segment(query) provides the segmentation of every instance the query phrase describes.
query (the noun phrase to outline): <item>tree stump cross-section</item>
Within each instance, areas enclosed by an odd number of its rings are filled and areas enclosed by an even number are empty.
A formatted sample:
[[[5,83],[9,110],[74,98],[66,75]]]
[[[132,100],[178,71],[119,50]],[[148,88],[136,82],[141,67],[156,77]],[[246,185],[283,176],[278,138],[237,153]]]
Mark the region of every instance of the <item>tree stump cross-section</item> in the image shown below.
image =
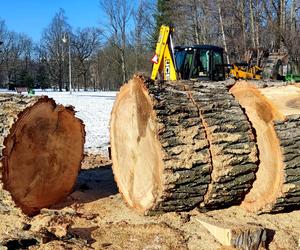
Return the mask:
[[[70,108],[66,108],[61,105],[56,105],[55,101],[44,96],[36,97],[31,97],[20,95],[0,94],[0,147],[1,201],[2,204],[15,204],[22,209],[23,212],[29,215],[37,213],[41,208],[50,206],[62,199],[70,192],[76,180],[83,157],[83,148],[85,135],[83,122],[74,116],[75,112]]]

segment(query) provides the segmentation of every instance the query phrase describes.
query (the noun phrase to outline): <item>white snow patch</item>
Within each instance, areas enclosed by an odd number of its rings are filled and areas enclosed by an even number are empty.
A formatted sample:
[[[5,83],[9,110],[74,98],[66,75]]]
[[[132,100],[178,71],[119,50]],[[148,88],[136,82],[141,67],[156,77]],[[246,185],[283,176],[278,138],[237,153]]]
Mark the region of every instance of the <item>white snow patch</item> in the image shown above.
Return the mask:
[[[68,92],[42,91],[37,90],[35,93],[37,95],[46,95],[55,100],[59,104],[66,105],[70,105],[75,106],[76,116],[83,120],[85,127],[86,134],[85,151],[92,153],[100,153],[108,154],[107,148],[109,144],[109,125],[110,115],[114,101],[116,97],[117,92],[106,91],[96,92],[74,92],[71,94]],[[5,93],[15,93],[14,91],[0,90],[0,92]]]

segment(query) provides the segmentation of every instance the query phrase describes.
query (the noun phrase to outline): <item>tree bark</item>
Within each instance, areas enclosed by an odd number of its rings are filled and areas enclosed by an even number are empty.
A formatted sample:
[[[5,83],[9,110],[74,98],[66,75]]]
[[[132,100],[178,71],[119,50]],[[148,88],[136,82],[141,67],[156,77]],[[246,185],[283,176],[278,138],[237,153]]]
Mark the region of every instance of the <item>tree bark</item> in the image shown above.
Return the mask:
[[[257,151],[255,138],[252,133],[252,129],[243,111],[223,83],[212,82],[206,83],[200,83],[191,82],[188,87],[192,90],[191,94],[193,101],[199,110],[201,120],[205,129],[206,136],[209,142],[212,161],[211,181],[201,206],[207,208],[219,208],[234,204],[239,204],[250,189],[255,178],[255,173],[257,170]]]
[[[281,16],[280,14],[281,20],[281,24],[280,31],[281,29],[281,34],[285,34],[286,28],[285,29],[286,25],[286,6],[285,2],[287,1],[284,0],[279,0],[281,1],[280,8],[281,6],[280,12],[281,10]]]
[[[290,85],[286,86],[282,84],[274,87],[258,88],[256,86],[263,86],[254,82],[248,83],[244,82],[240,82],[230,90],[235,96],[245,110],[256,132],[260,163],[258,171],[256,175],[256,179],[251,190],[246,196],[242,206],[246,209],[250,211],[259,213],[264,212],[273,212],[280,211],[286,208],[292,209],[300,204],[300,174],[300,156],[299,152],[300,144],[300,132],[299,128],[300,122],[300,109],[298,103],[300,98],[299,89],[295,86]]]
[[[65,197],[71,190],[75,182],[83,156],[84,136],[85,138],[84,126],[81,120],[75,118],[73,108],[66,108],[61,105],[56,105],[54,100],[44,97],[30,97],[7,94],[0,94],[0,164],[1,182],[0,195],[1,199],[0,203],[0,207],[9,207],[14,203],[21,208],[23,212],[29,215],[35,214],[42,208],[52,205]]]
[[[132,207],[144,213],[163,211],[178,211],[192,209],[202,202],[210,180],[211,162],[208,142],[204,135],[204,128],[199,121],[198,110],[189,99],[188,94],[184,91],[177,90],[176,88],[183,88],[178,84],[169,84],[157,85],[150,83],[146,84],[140,79],[136,77],[122,87],[113,108],[110,125],[111,131],[111,147],[114,175],[120,191],[127,203]]]
[[[224,84],[210,84],[188,81],[165,82],[162,84],[144,81],[135,76],[130,82],[122,87],[113,108],[110,126],[112,159],[115,179],[126,202],[132,207],[144,213],[163,211],[178,211],[189,210],[200,205],[209,209],[239,203],[250,189],[255,178],[254,172],[257,168],[256,145],[248,122],[241,108],[230,94]]]
[[[275,49],[278,50],[281,48],[281,36],[282,18],[281,13],[282,15],[282,10],[281,1],[283,0],[277,0],[278,4],[277,3],[276,15],[277,13],[276,28],[276,36],[275,45]],[[276,5],[273,1],[273,5],[276,6]]]
[[[193,5],[192,5],[193,7],[191,11],[195,12],[194,13],[193,17],[194,25],[194,32],[196,40],[196,44],[200,44],[200,32],[199,21],[198,6],[196,0],[193,0]]]

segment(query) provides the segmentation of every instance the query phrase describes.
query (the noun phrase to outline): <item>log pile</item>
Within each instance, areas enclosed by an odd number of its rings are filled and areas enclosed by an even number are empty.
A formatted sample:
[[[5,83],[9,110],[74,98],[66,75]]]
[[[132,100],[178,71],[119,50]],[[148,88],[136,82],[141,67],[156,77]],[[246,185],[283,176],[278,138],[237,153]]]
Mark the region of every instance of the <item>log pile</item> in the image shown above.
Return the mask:
[[[233,96],[229,94],[223,83],[218,83],[184,82],[188,86],[187,90],[190,92],[191,98],[199,110],[199,114],[209,142],[212,161],[211,181],[207,190],[204,201],[200,206],[207,208],[218,208],[234,204],[239,204],[246,194],[250,189],[255,178],[255,173],[257,169],[257,150],[254,136],[247,118]]]
[[[246,117],[235,100],[228,92],[224,84],[220,83],[211,84],[182,81],[159,84],[144,81],[137,76],[127,84],[122,87],[112,110],[111,123],[111,146],[114,176],[120,191],[127,203],[132,207],[144,213],[149,213],[161,211],[175,211],[188,210],[195,207],[212,208],[227,206],[241,202],[244,196],[252,186],[257,168],[256,146],[250,125]]]
[[[121,194],[130,206],[146,214],[167,211],[176,211],[189,210],[196,207],[204,210],[225,207],[238,203],[247,210],[253,212],[276,212],[286,209],[295,209],[300,203],[300,87],[284,83],[259,81],[239,82],[235,84],[223,82],[201,82],[193,81],[157,82],[145,81],[140,77],[136,76],[122,87],[112,110],[110,126],[111,148],[114,175]]]
[[[8,204],[14,204],[21,208],[23,212],[29,215],[35,214],[42,208],[47,207],[57,202],[68,195],[75,183],[83,156],[83,149],[85,133],[83,122],[75,117],[75,113],[71,107],[67,108],[61,105],[57,105],[53,100],[46,97],[28,97],[20,95],[4,94],[0,94],[0,165],[1,183],[0,188],[1,206],[4,207]]]
[[[149,85],[148,90],[142,79],[136,78],[128,84],[122,87],[112,111],[111,122],[111,145],[114,175],[123,196],[129,205],[143,212],[152,211],[160,211],[186,210],[191,209],[202,201],[210,180],[211,160],[208,142],[203,132],[204,128],[199,121],[198,109],[190,102],[186,92],[176,90],[171,84],[157,85]],[[147,91],[152,92],[150,96]]]

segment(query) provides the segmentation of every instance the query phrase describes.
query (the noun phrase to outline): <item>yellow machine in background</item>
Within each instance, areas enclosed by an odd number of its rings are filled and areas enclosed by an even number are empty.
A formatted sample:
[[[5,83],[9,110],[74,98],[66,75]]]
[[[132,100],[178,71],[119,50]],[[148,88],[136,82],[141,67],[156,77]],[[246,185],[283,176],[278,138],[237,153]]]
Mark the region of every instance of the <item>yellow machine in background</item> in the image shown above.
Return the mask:
[[[254,79],[258,80],[262,79],[261,73],[262,71],[262,69],[256,65],[250,66],[247,65],[249,64],[241,64],[238,63],[230,65],[230,76],[236,79]]]
[[[212,45],[203,45],[179,46],[173,47],[172,36],[174,29],[168,26],[162,25],[161,27],[154,57],[152,59],[153,65],[151,79],[159,79],[171,81],[175,81],[178,79],[196,79],[208,81],[220,81],[225,80],[225,68],[228,73],[228,76],[237,79],[261,79],[261,73],[262,69],[258,66],[245,63],[238,63],[227,65],[224,64],[223,54],[224,52],[223,48]]]
[[[157,77],[159,72],[160,73],[164,76],[160,76],[165,80],[169,80],[173,81],[177,80],[177,76],[175,66],[174,54],[173,52],[172,35],[173,28],[168,27],[163,25],[160,29],[160,32],[158,40],[154,57],[152,58],[153,66],[151,77],[154,81]]]
[[[160,29],[159,39],[158,40],[154,57],[152,58],[153,66],[151,77],[152,80],[158,79],[174,81],[178,79],[196,79],[210,81],[219,81],[225,79],[225,75],[223,57],[223,48],[211,45],[203,45],[179,46],[173,47],[172,36],[173,28],[163,25]]]

